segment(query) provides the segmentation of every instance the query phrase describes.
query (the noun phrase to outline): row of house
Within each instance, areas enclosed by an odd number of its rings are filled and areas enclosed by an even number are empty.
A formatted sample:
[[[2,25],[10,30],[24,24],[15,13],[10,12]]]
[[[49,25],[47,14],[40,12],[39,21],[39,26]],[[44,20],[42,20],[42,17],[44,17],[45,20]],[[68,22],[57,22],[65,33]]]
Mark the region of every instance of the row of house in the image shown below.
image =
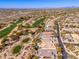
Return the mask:
[[[38,49],[38,55],[40,58],[41,59],[45,58],[46,59],[57,59],[57,53],[56,48],[52,40],[53,40],[52,37],[52,28],[53,30],[52,22],[53,24],[52,19],[51,20],[50,18],[48,23],[46,23],[45,28],[45,32],[42,32],[40,35],[42,43],[39,45],[40,49]]]

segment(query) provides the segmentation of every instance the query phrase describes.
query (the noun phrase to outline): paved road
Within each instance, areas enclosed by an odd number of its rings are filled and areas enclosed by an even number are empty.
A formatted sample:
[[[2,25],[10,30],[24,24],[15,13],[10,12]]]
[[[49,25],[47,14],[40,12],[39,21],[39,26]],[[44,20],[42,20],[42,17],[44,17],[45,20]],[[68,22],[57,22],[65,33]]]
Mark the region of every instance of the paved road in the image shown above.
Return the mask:
[[[58,21],[56,24],[57,36],[60,47],[61,45],[62,51],[62,57],[63,59],[67,59],[67,55],[66,51],[64,47],[64,43],[63,45],[60,34],[60,29]]]

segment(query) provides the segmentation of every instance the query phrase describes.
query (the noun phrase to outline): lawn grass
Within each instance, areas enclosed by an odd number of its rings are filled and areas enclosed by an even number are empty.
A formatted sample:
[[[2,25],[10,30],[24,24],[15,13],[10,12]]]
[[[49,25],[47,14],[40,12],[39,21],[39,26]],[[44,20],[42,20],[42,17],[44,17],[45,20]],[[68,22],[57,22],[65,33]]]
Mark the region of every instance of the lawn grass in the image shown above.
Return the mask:
[[[39,18],[41,19],[37,19],[32,25],[33,28],[38,26],[44,22],[45,18]]]
[[[22,22],[22,20],[18,20],[14,23],[13,23],[8,27],[0,31],[0,38],[4,37],[12,31],[17,25],[17,24]]]
[[[19,53],[22,47],[21,45],[18,45],[14,47],[12,51],[13,54],[15,54]]]

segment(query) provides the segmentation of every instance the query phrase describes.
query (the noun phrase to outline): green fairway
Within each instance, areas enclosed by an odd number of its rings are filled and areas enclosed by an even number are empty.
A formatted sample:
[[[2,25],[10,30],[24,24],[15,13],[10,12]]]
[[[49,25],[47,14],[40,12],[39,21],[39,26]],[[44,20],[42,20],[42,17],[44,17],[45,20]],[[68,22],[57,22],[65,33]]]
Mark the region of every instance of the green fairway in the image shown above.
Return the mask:
[[[45,19],[46,18],[39,18],[41,19],[37,19],[32,25],[32,27],[36,27],[41,24],[42,24]]]
[[[17,24],[22,22],[22,20],[18,20],[12,24],[8,27],[0,31],[0,38],[4,37],[12,31],[17,25]]]

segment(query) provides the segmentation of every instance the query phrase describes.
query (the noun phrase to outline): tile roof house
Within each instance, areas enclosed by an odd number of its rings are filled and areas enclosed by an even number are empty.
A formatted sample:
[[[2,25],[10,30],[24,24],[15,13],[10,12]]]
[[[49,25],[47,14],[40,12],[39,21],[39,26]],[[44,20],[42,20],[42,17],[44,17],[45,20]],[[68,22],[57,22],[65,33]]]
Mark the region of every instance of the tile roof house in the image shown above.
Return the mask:
[[[53,49],[39,49],[38,52],[38,56],[45,58],[57,59],[56,58],[56,51]]]
[[[52,36],[52,32],[42,32],[40,35],[41,39],[48,39]]]
[[[52,36],[51,38],[52,34],[51,32],[43,32],[42,34],[41,32],[40,38],[41,36],[42,41],[41,39],[42,43],[39,45],[40,49],[38,49],[38,55],[41,59],[43,58],[50,59],[48,58],[52,59],[56,59],[57,54],[56,47],[55,47],[53,42],[52,41]]]
[[[52,31],[53,26],[52,21],[53,23],[53,19],[51,22],[47,22],[45,27],[45,31]]]

